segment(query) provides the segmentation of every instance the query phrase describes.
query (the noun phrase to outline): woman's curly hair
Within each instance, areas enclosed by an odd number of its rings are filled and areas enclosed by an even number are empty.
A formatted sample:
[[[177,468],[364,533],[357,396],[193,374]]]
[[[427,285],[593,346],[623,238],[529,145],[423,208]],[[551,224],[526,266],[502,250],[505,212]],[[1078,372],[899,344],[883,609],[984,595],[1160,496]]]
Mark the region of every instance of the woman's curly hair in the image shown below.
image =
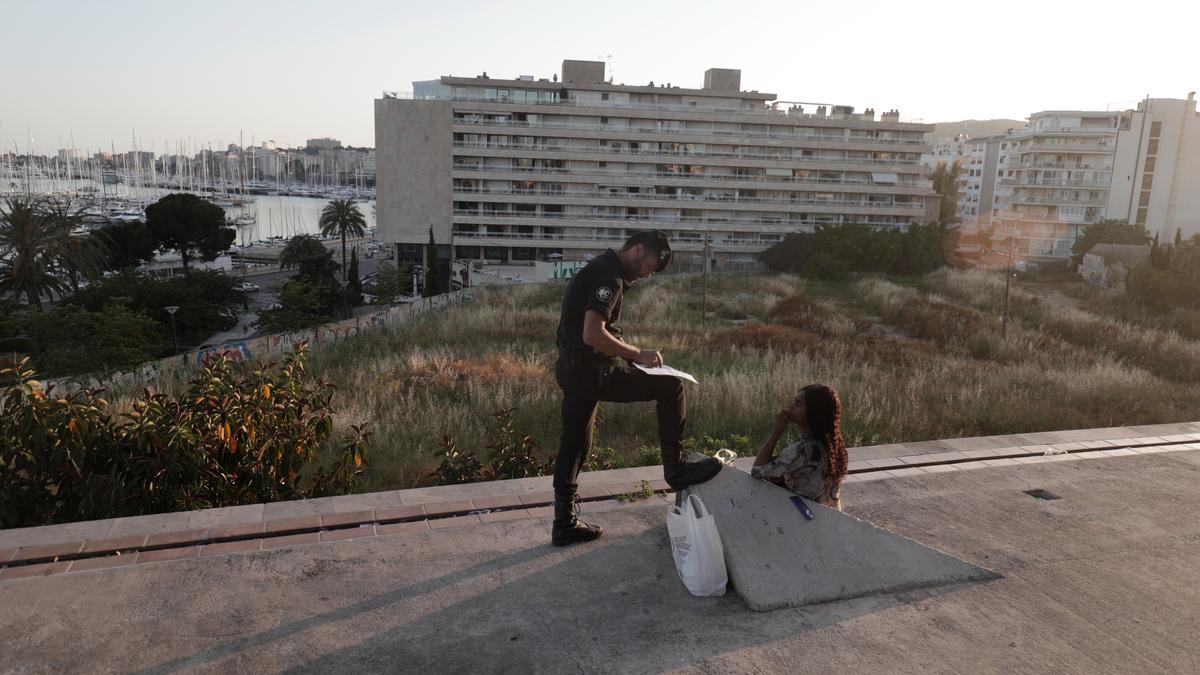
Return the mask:
[[[848,454],[842,439],[840,418],[841,412],[840,398],[835,390],[825,384],[812,384],[802,388],[809,428],[813,436],[824,443],[828,453],[831,475],[837,485],[847,474],[848,470]]]

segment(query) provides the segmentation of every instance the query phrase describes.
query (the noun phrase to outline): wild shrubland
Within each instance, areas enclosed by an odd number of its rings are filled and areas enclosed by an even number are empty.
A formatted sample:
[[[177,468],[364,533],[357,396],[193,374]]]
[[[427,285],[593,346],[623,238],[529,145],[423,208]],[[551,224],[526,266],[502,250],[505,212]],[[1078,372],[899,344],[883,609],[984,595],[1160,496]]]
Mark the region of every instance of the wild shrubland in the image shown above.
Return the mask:
[[[922,277],[868,277],[845,281],[818,281],[785,274],[709,276],[707,321],[701,322],[703,291],[700,276],[667,277],[633,285],[625,300],[621,322],[631,343],[661,349],[668,364],[695,374],[701,385],[688,385],[688,448],[707,450],[728,446],[748,454],[768,431],[772,414],[806,383],[825,382],[842,393],[844,437],[850,446],[953,437],[1192,420],[1200,404],[1200,344],[1179,334],[1077,306],[1054,304],[1017,283],[1011,291],[1007,339],[1001,335],[1004,286],[1003,274],[944,269]],[[471,303],[312,350],[309,371],[339,386],[332,400],[335,431],[362,424],[371,434],[370,459],[357,490],[383,489],[544,471],[558,446],[560,393],[553,377],[554,339],[564,284],[548,284],[478,288]],[[653,404],[601,404],[590,469],[658,463]],[[437,475],[450,446],[463,458]]]

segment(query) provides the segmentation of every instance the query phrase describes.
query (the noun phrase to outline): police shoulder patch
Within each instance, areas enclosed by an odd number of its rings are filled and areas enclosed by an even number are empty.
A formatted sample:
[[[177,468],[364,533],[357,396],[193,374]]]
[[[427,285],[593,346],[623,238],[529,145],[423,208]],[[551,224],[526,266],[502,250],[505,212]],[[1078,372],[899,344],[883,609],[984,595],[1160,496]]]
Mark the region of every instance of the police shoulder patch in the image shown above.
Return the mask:
[[[596,299],[606,304],[612,297],[613,293],[612,289],[606,286],[601,286],[596,289],[595,294]]]

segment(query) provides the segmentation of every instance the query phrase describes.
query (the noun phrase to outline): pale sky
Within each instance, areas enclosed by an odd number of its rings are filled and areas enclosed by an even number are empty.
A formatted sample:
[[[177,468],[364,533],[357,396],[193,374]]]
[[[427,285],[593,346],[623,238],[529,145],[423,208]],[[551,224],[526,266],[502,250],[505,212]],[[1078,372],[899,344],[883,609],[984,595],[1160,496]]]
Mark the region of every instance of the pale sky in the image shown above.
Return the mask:
[[[1199,11],[1189,3],[1147,0],[1135,3],[1024,1],[1002,3],[871,1],[808,2],[604,0],[597,2],[507,0],[487,2],[204,0],[0,0],[0,148],[25,151],[27,132],[39,154],[70,144],[88,150],[129,149],[134,132],[145,150],[188,139],[204,144],[271,139],[282,145],[301,146],[306,138],[332,136],[352,146],[374,146],[373,101],[384,90],[411,91],[411,82],[445,75],[552,76],[565,58],[608,61],[617,84],[667,83],[699,88],[708,67],[740,68],[743,88],[776,93],[782,99],[900,110],[902,118],[931,122],[994,118],[1020,119],[1044,109],[1125,109],[1146,95],[1179,99],[1200,88]]]

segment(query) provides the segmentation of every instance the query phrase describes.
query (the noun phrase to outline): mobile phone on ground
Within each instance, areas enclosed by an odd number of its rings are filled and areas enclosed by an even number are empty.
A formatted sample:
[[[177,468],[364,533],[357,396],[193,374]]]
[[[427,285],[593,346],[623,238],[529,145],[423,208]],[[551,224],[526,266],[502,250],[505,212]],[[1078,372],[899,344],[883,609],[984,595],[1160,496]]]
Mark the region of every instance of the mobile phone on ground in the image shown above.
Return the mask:
[[[795,495],[790,498],[793,503],[801,513],[806,520],[811,520],[815,517],[813,513],[805,503],[802,497]]]

